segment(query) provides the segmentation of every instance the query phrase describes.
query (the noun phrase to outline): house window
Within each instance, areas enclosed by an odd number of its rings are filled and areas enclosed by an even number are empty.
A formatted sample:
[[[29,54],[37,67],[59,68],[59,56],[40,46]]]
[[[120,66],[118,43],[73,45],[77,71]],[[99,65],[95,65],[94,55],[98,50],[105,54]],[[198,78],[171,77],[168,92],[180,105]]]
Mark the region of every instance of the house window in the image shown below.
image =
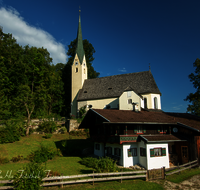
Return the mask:
[[[146,133],[146,129],[145,126],[139,125],[137,125],[134,130],[134,133],[139,134],[141,134]]]
[[[140,147],[140,156],[146,156],[146,148],[144,148]]]
[[[112,155],[112,147],[107,147],[107,155]]]
[[[127,97],[131,97],[131,91],[127,91]]]
[[[119,148],[114,148],[114,155],[117,156],[121,156],[121,149]]]
[[[157,97],[154,97],[154,109],[158,109],[158,104]]]
[[[166,134],[167,131],[168,130],[163,127],[165,126],[159,126],[158,129],[158,133],[162,134]]]
[[[132,104],[132,99],[128,99],[128,104]]]
[[[137,155],[137,148],[130,148],[132,149],[128,149],[128,157],[136,157]]]
[[[147,98],[144,98],[144,109],[147,109]]]
[[[100,144],[95,144],[95,148],[96,150],[100,150]]]
[[[157,157],[166,156],[166,148],[153,148],[155,149],[150,149],[150,157]]]

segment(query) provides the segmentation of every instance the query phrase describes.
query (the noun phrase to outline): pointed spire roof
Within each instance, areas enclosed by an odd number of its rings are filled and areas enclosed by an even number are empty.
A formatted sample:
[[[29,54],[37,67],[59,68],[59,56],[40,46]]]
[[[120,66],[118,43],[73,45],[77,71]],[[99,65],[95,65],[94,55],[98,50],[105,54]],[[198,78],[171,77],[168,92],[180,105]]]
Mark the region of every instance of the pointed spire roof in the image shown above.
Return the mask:
[[[79,22],[77,36],[77,43],[76,52],[78,56],[80,62],[82,65],[83,59],[83,58],[85,54],[83,47],[82,33],[81,26],[81,18],[80,14],[81,10],[79,10]]]

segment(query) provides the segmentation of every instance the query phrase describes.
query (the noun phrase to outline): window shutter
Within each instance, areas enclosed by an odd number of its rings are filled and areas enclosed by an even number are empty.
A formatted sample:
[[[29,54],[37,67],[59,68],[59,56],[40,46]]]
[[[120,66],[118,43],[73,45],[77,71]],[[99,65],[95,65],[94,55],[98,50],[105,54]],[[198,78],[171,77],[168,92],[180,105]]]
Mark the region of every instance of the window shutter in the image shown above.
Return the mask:
[[[134,133],[137,133],[137,129],[134,129]]]
[[[154,157],[155,156],[154,153],[154,149],[150,149],[150,157]]]
[[[162,148],[162,156],[166,156],[166,148]]]
[[[143,126],[143,133],[146,133],[146,128],[147,127]]]

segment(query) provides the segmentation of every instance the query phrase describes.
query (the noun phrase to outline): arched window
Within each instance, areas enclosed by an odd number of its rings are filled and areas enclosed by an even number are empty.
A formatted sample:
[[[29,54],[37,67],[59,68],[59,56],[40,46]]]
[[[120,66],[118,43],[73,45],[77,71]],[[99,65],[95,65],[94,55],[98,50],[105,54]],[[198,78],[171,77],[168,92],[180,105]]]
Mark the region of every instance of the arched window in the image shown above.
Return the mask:
[[[154,109],[158,109],[158,104],[157,97],[154,97]]]
[[[147,98],[144,98],[144,109],[147,109]]]
[[[78,72],[78,68],[76,68],[76,74]]]

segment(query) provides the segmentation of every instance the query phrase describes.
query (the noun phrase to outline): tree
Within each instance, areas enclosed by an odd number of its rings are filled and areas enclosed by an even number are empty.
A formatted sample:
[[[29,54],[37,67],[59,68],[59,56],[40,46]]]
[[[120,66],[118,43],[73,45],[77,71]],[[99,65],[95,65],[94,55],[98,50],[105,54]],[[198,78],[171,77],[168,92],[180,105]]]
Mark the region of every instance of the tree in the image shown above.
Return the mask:
[[[27,117],[27,135],[29,131],[30,121],[32,116],[37,116],[42,114],[44,116],[51,113],[55,111],[58,113],[62,106],[63,83],[61,79],[60,73],[56,71],[55,67],[51,64],[52,60],[49,53],[46,49],[42,48],[30,47],[28,45],[24,47],[20,46],[12,36],[12,34],[5,34],[0,28],[0,97],[0,119],[9,119],[15,117]]]
[[[185,101],[188,101],[192,104],[188,105],[187,112],[191,113],[192,114],[196,114],[194,115],[200,116],[200,60],[198,57],[193,64],[193,65],[195,68],[195,72],[190,74],[189,77],[190,81],[192,82],[194,87],[196,90],[196,92],[195,93],[191,93],[186,97]]]
[[[68,46],[68,50],[67,54],[69,58],[68,57],[68,61],[63,70],[63,76],[62,76],[64,84],[65,98],[65,111],[66,109],[65,115],[69,114],[70,112],[71,106],[71,66],[73,63],[76,51],[77,39],[74,39]],[[93,54],[95,53],[95,50],[92,44],[86,39],[84,40],[83,41],[83,46],[85,53],[86,60],[88,71],[88,79],[96,78],[99,77],[100,73],[95,71],[93,65],[92,67],[92,63],[94,60]]]

